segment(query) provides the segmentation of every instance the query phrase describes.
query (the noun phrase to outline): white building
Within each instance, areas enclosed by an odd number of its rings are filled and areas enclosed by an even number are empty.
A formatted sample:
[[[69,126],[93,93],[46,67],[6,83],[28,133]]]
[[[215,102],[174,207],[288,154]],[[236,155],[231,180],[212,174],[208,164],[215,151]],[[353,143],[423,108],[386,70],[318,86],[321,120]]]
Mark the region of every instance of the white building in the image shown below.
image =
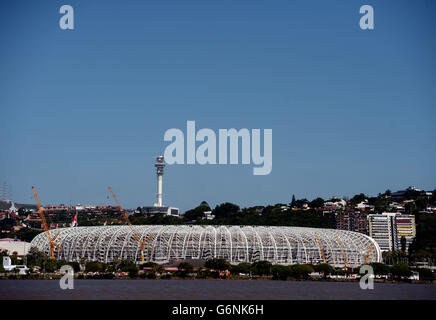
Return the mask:
[[[405,241],[405,249],[407,251],[410,244],[416,236],[415,217],[412,215],[405,215],[398,213],[385,212],[381,214],[372,214],[368,215],[369,223],[369,231],[370,237],[376,241],[382,251],[394,251],[402,249],[401,239],[404,237]]]
[[[347,202],[343,199],[338,200],[334,198],[335,201],[328,201],[324,202],[324,206],[327,207],[332,207],[345,208],[347,204]]]
[[[203,219],[209,220],[213,220],[215,217],[216,216],[212,214],[212,211],[205,211],[204,213],[204,217]]]
[[[9,238],[3,238],[5,239],[0,239],[0,250],[7,250],[9,254],[11,254],[16,251],[18,256],[23,256],[27,254],[30,248],[30,243],[16,240]]]
[[[12,271],[16,269],[19,270],[19,274],[26,274],[26,273],[29,269],[24,265],[12,265],[12,262],[9,256],[4,256],[3,259],[3,267],[5,270],[6,271]]]
[[[369,204],[368,201],[369,200],[365,200],[361,202],[356,205],[356,209],[364,210],[368,209],[369,210],[373,210],[374,208],[374,206]]]

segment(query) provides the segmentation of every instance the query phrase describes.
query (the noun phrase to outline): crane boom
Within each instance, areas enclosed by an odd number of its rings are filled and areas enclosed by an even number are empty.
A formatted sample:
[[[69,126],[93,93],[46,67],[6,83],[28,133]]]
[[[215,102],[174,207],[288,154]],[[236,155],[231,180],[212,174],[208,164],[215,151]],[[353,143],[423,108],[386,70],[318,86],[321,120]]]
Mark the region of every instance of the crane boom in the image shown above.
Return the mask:
[[[369,258],[370,254],[373,249],[374,245],[374,243],[372,243],[367,253],[366,260],[367,265],[369,262]]]
[[[140,235],[138,233],[134,227],[130,222],[130,221],[126,212],[122,207],[116,196],[112,190],[110,186],[108,188],[117,205],[119,209],[122,213],[135,238],[136,240],[140,246],[141,256],[142,262],[146,261],[145,260],[143,252],[145,246],[153,250],[153,248],[145,244],[150,239],[152,235],[149,235],[146,239],[142,240]]]
[[[43,211],[43,209],[40,203],[39,198],[37,194],[36,190],[34,186],[32,186],[32,189],[35,200],[37,205],[38,213],[41,219],[43,226],[48,238],[50,238],[50,235],[46,220]]]
[[[62,250],[61,246],[55,243],[54,241],[57,237],[60,234],[58,233],[53,237],[51,237],[49,229],[45,218],[43,209],[40,203],[38,195],[34,186],[32,186],[32,189],[35,200],[37,205],[38,213],[41,219],[43,227],[45,231],[50,247],[51,259],[54,259],[54,248],[56,247]]]
[[[315,231],[315,235],[317,239],[319,246],[322,257],[324,261],[324,263],[327,263],[324,252],[322,246],[322,245],[317,233]]]
[[[341,242],[338,236],[337,237],[337,241],[341,248],[342,253],[344,257],[346,264],[347,265],[349,264],[348,261],[347,257],[344,250]]]

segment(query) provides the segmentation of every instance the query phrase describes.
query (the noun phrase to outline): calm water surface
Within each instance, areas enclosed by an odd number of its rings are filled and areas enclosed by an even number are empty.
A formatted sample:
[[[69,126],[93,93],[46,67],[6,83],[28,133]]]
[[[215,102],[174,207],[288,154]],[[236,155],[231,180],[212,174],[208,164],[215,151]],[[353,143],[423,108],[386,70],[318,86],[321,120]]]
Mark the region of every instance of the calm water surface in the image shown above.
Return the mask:
[[[202,299],[223,299],[227,300],[242,299],[256,300],[261,299],[349,299],[353,300],[364,299],[431,299],[436,300],[436,284],[406,284],[374,283],[374,290],[361,290],[358,282],[324,282],[302,281],[262,281],[240,280],[123,280],[75,280],[73,290],[61,290],[57,280],[0,280],[0,299],[133,299],[160,299],[179,300]]]

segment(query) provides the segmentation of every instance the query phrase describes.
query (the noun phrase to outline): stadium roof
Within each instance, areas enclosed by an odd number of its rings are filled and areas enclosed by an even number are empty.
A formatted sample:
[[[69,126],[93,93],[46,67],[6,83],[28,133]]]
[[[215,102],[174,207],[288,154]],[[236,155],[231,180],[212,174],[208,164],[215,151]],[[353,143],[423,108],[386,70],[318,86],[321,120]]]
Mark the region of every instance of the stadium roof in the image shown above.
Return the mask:
[[[360,233],[342,230],[294,227],[248,226],[150,225],[134,227],[143,240],[149,238],[147,245],[151,248],[144,248],[145,260],[160,263],[166,263],[174,259],[197,259],[224,258],[233,263],[267,260],[275,264],[318,263],[327,263],[338,266],[357,266],[368,262],[381,262],[381,252],[379,247],[372,238]],[[110,226],[76,227],[50,230],[52,236],[59,234],[56,239],[62,250],[55,248],[56,258],[71,261],[79,261],[82,257],[89,261],[98,261],[109,263],[116,259],[129,259],[140,264],[141,260],[140,247],[131,229],[127,226]],[[41,233],[32,240],[31,244],[49,255],[50,248],[45,234]]]

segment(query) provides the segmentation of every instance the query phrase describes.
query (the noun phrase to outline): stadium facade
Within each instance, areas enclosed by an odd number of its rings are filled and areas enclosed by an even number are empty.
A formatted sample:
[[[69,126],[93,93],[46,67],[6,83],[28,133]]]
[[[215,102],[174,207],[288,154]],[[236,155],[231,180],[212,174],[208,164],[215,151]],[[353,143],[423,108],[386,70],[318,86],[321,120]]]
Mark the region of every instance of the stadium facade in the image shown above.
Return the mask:
[[[146,225],[134,227],[143,240],[148,238],[147,245],[151,248],[144,248],[145,260],[160,263],[166,263],[171,260],[223,258],[235,264],[242,262],[252,262],[267,260],[274,264],[328,263],[335,266],[357,266],[362,264],[381,261],[381,252],[379,247],[373,239],[361,233],[342,230],[294,227],[248,226],[206,226],[194,225],[190,226],[170,225]],[[141,257],[140,246],[129,226],[109,226],[75,227],[50,230],[52,236],[58,235],[55,242],[61,246],[62,250],[55,248],[55,258],[70,261],[80,261],[83,257],[88,261],[98,261],[106,263],[110,263],[117,259],[128,259],[141,264]],[[50,247],[45,233],[41,233],[32,240],[31,245],[36,247],[41,251],[49,255]]]

